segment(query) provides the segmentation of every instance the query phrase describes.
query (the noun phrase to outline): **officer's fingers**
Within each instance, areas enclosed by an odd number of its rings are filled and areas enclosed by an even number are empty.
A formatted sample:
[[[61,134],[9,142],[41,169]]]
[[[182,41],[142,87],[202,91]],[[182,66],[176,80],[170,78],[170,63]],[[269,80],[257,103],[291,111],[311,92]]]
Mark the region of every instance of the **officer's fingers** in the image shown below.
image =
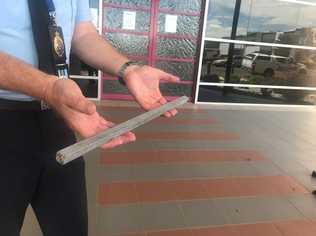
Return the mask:
[[[129,132],[123,135],[113,139],[109,142],[101,147],[103,148],[101,149],[109,149],[114,148],[118,146],[130,143],[135,141],[136,139],[135,135],[133,133]]]
[[[176,116],[178,113],[179,112],[175,109],[168,111],[170,112],[172,116]]]
[[[132,133],[132,132],[128,132],[118,137],[113,139],[109,142],[101,147],[104,149],[108,149],[112,148],[125,144],[132,142],[136,140],[135,134]],[[111,122],[104,119],[105,118],[100,117],[100,125],[99,127],[101,131],[106,129],[111,128],[115,126],[115,124]]]
[[[167,82],[176,83],[180,81],[180,78],[171,74],[167,73],[163,71],[159,71],[161,72],[161,75],[160,80]]]
[[[177,110],[173,109],[173,110],[168,111],[165,113],[164,114],[165,117],[169,118],[175,116],[177,114]],[[167,103],[167,100],[163,97],[161,97],[159,101],[160,104],[163,105]]]

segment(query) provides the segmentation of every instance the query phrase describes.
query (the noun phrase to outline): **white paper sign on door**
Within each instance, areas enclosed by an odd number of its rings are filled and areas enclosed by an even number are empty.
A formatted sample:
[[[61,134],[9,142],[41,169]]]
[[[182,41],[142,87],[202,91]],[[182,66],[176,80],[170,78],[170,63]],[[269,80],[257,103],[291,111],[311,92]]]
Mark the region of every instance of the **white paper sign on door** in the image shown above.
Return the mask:
[[[177,31],[177,26],[178,16],[176,15],[166,15],[165,22],[165,32],[170,33],[176,33]]]
[[[136,26],[136,12],[130,11],[124,11],[123,16],[123,29],[131,30],[135,30]]]

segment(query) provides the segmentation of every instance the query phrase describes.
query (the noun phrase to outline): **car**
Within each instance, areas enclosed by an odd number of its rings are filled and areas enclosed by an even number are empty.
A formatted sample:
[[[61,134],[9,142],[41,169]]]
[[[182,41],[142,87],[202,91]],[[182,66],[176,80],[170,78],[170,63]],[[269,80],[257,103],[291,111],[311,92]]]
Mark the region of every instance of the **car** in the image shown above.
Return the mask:
[[[212,65],[216,66],[217,67],[226,67],[228,59],[229,58],[222,58],[224,59],[220,59],[213,61]],[[238,56],[236,54],[233,58],[233,65],[236,67],[241,67],[241,65],[243,57],[242,56]]]
[[[242,68],[249,70],[253,74],[257,74],[262,75],[266,78],[271,78],[277,75],[281,77],[288,74],[290,72],[297,72],[302,75],[306,74],[306,66],[300,63],[296,63],[293,58],[266,54],[260,53],[252,53],[246,55],[242,60]]]
[[[307,74],[307,68],[304,64],[300,63],[296,63],[294,59],[290,57],[286,57],[266,54],[260,53],[252,53],[245,56],[242,61],[242,68],[247,70],[251,72],[252,74],[263,75],[264,79],[263,82],[264,84],[275,85],[294,84],[291,86],[297,86],[305,80],[296,78],[305,78]],[[269,88],[261,88],[261,94],[266,97],[270,97],[275,89]]]

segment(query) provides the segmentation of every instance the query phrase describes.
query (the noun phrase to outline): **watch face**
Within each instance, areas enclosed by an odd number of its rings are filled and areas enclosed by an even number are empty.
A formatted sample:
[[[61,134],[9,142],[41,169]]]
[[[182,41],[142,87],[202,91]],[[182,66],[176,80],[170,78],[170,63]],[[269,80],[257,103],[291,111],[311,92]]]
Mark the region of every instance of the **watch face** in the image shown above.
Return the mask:
[[[64,49],[65,47],[64,42],[59,32],[57,31],[56,30],[54,37],[54,48],[55,52],[59,57],[63,57],[65,53],[65,49]]]

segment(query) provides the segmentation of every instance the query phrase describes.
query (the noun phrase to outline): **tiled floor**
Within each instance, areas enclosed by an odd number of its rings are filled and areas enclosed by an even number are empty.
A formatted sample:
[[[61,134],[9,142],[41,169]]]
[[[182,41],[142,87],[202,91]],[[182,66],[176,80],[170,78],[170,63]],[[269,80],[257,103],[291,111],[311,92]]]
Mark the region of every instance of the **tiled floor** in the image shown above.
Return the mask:
[[[251,108],[212,106],[195,106],[181,109],[179,115],[173,119],[160,118],[134,131],[138,138],[136,143],[105,152],[95,151],[87,156],[87,177],[89,196],[90,224],[90,235],[95,236],[227,236],[316,236],[316,199],[310,192],[316,188],[316,180],[311,178],[310,173],[316,166],[316,112],[315,108],[305,109]],[[142,111],[133,107],[107,105],[99,106],[102,115],[115,122],[121,122],[138,114]]]

